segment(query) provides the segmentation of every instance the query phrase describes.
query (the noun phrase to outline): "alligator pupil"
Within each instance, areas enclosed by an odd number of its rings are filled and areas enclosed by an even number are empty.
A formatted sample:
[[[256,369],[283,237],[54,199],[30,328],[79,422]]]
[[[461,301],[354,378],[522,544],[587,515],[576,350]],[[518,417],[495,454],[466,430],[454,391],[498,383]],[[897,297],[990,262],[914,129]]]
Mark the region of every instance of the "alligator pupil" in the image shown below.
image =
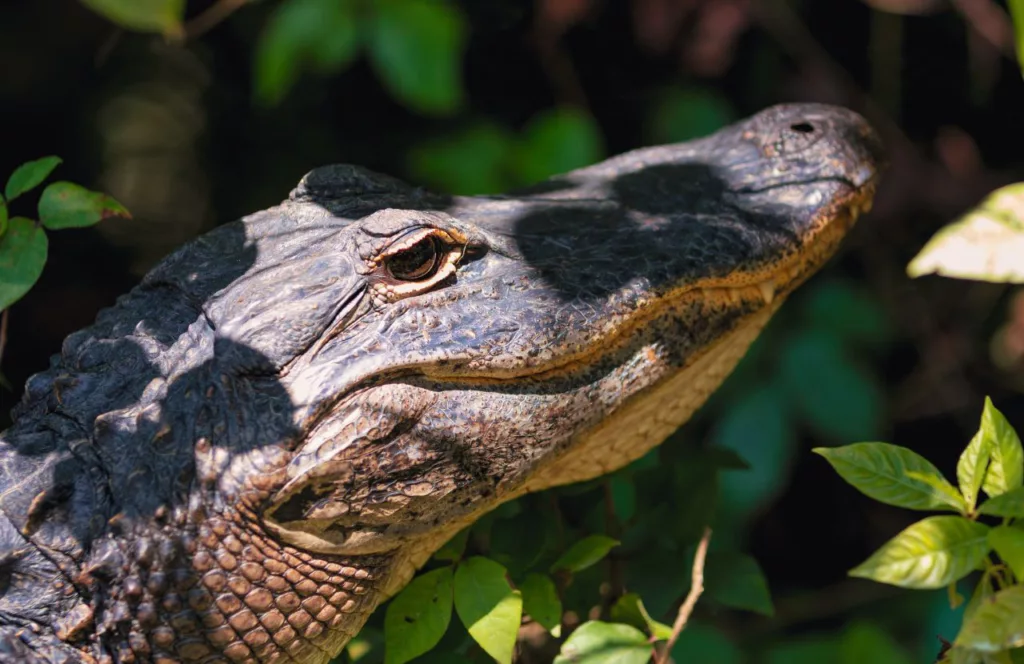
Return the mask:
[[[411,247],[396,254],[388,260],[388,268],[391,274],[397,279],[406,281],[419,280],[428,278],[434,274],[438,266],[439,249],[437,243],[437,238],[429,237],[422,240]]]

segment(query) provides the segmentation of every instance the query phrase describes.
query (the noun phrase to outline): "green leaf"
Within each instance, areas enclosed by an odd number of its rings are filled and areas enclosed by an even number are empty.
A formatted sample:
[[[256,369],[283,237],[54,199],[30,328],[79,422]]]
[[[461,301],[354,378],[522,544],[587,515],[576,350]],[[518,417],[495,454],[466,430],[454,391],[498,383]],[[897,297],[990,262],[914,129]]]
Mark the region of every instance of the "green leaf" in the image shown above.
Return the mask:
[[[116,216],[130,218],[128,211],[118,202],[106,194],[91,191],[71,182],[60,181],[49,184],[43,191],[38,206],[39,217],[43,226],[51,230],[92,226],[103,219]]]
[[[502,192],[518,183],[513,178],[507,163],[514,145],[514,138],[504,128],[489,124],[478,124],[467,128],[456,134],[422,142],[410,151],[408,157],[409,170],[415,178],[449,193],[465,195],[493,194]]]
[[[462,104],[461,57],[465,39],[465,27],[462,17],[454,6],[440,0],[379,0],[374,3],[368,30],[368,46],[372,62],[384,84],[396,98],[418,112],[444,116],[453,112]]]
[[[614,547],[618,545],[619,541],[604,535],[591,535],[575,543],[551,565],[550,570],[554,572],[561,570],[568,570],[572,572],[578,572],[591,566],[603,559]]]
[[[907,588],[930,589],[941,588],[964,577],[980,565],[990,549],[987,538],[989,527],[958,516],[932,516],[911,525],[876,551],[868,560],[849,572],[851,576],[860,577]]]
[[[766,664],[819,664],[837,662],[839,657],[839,644],[836,638],[818,638],[812,637],[798,640],[790,640],[772,648],[765,659]]]
[[[41,274],[46,261],[48,249],[48,240],[44,231],[32,220],[22,217],[14,217],[9,220],[7,232],[0,238],[0,311],[10,306],[24,295],[35,283]]]
[[[554,664],[647,664],[652,656],[653,649],[644,633],[629,625],[589,620],[572,633],[561,648],[559,656],[555,658]]]
[[[143,32],[156,32],[171,36],[179,36],[183,30],[181,24],[185,7],[185,0],[82,0],[83,4],[102,16],[126,29]]]
[[[839,664],[863,664],[869,662],[873,664],[912,664],[912,660],[907,654],[887,632],[876,625],[871,623],[858,622],[847,628],[842,636],[839,647],[840,653]]]
[[[715,551],[708,554],[705,568],[706,590],[708,597],[728,607],[752,611],[768,616],[774,615],[774,609],[766,580],[757,561],[749,555],[733,552],[721,552]]]
[[[1024,75],[1024,0],[1008,0],[1008,6],[1011,14],[1015,32],[1016,49],[1019,65]]]
[[[629,522],[635,514],[637,501],[636,490],[633,480],[628,476],[621,474],[615,474],[609,480],[611,497],[616,518],[621,522]]]
[[[323,74],[336,73],[349,65],[358,52],[360,42],[358,17],[354,0],[288,0],[279,5],[271,16],[259,38],[256,49],[254,69],[256,99],[264,105],[274,105],[280,102],[298,79],[303,69],[312,68]]]
[[[982,603],[974,613],[965,620],[962,628],[955,641],[956,645],[984,653],[992,653],[1024,645],[1024,586],[1013,586],[996,593]]]
[[[453,576],[451,567],[445,567],[415,577],[389,604],[385,616],[385,664],[403,664],[429,651],[441,640],[449,625],[452,609]]]
[[[853,360],[838,335],[823,330],[808,329],[789,338],[780,350],[778,374],[798,411],[814,431],[824,438],[839,441],[870,439],[878,435],[882,419],[883,405],[882,393],[878,377],[864,368],[864,363]]]
[[[974,511],[982,484],[990,462],[992,445],[990,440],[984,435],[983,431],[979,429],[968,444],[959,458],[957,466],[957,476],[960,489],[969,511]]]
[[[8,226],[8,210],[6,202],[0,196],[0,237],[2,237],[6,231]]]
[[[568,108],[558,108],[538,114],[525,129],[515,157],[515,171],[521,183],[531,184],[599,161],[604,153],[600,131],[590,116],[576,109]]]
[[[999,410],[994,407],[990,398],[986,397],[981,424],[979,431],[990,446],[990,462],[981,488],[990,496],[994,497],[1024,485],[1024,449],[1016,432]]]
[[[530,573],[519,586],[522,597],[524,613],[528,614],[533,620],[549,631],[560,625],[562,614],[562,605],[553,581],[548,575],[536,573]]]
[[[24,163],[14,170],[6,184],[4,194],[5,198],[9,201],[13,200],[22,194],[34,188],[43,182],[62,161],[58,156],[49,156]]]
[[[614,622],[631,625],[648,633],[656,640],[666,640],[670,638],[672,630],[670,626],[655,620],[651,617],[643,603],[639,594],[635,593],[626,593],[617,600],[610,610],[610,616]]]
[[[1018,581],[1024,581],[1024,530],[1007,526],[995,526],[988,534],[988,542],[1004,562],[1010,567]]]
[[[649,140],[656,144],[680,142],[708,135],[728,124],[734,119],[734,113],[727,99],[711,89],[697,88],[681,89],[671,86],[656,104],[647,125],[649,129]]]
[[[677,640],[671,654],[674,661],[685,664],[739,664],[746,661],[739,647],[729,638],[720,631],[710,626],[692,622],[687,623],[686,627]]]
[[[996,282],[1024,283],[1024,263],[1019,259],[1024,253],[1024,182],[1000,188],[991,194],[976,208],[938,232],[908,265],[907,271],[911,278],[933,273],[945,276]]]
[[[823,282],[817,282],[813,288],[805,290],[802,304],[804,315],[811,325],[842,341],[876,347],[891,338],[892,329],[877,296],[849,281],[834,278]]]
[[[994,516],[1013,518],[1024,518],[1024,487],[1019,487],[999,495],[984,502],[978,509],[978,513]]]
[[[924,458],[909,449],[886,443],[874,443],[866,442],[835,448],[814,448],[814,452],[824,457],[842,477],[847,482],[872,499],[895,506],[918,510],[945,510],[964,511],[965,504],[957,492],[942,476],[936,467]]]
[[[492,560],[478,556],[467,559],[458,566],[455,575],[455,608],[461,620],[475,641],[492,657],[502,664],[509,664],[512,660],[515,643],[522,616],[523,601],[520,592],[512,589],[507,580],[505,568]]]

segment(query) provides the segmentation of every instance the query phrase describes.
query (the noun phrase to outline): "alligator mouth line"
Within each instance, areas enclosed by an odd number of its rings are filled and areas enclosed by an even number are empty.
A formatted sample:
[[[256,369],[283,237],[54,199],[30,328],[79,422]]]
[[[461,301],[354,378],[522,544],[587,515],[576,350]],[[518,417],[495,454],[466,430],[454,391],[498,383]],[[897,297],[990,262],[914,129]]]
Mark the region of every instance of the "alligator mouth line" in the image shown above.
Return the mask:
[[[835,248],[859,217],[871,210],[877,181],[876,177],[824,209],[813,222],[814,229],[803,244],[807,252],[795,251],[785,260],[775,265],[729,278],[707,278],[696,283],[677,287],[655,295],[651,301],[633,311],[611,333],[599,334],[585,347],[547,365],[462,373],[435,370],[429,366],[418,367],[415,373],[433,381],[467,385],[506,385],[515,380],[525,379],[540,382],[567,378],[586,371],[602,359],[628,345],[639,330],[688,299],[725,302],[737,305],[754,304],[758,311],[775,303],[777,298],[783,298],[813,274],[833,253]]]

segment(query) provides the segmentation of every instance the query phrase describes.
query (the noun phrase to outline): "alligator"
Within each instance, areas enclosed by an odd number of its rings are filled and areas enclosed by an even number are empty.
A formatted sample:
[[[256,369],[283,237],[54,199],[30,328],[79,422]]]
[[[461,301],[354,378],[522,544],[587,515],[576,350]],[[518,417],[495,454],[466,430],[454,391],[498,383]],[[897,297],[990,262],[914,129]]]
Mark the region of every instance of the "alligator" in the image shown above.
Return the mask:
[[[635,150],[505,196],[463,197],[436,194],[362,168],[337,164],[308,172],[284,203],[212,230],[168,256],[90,327],[69,336],[47,370],[29,379],[10,428],[0,435],[0,662],[293,662],[323,664],[339,653],[381,602],[398,591],[446,540],[497,505],[527,493],[603,475],[645,454],[682,425],[724,379],[789,293],[827,261],[859,214],[869,209],[884,159],[880,141],[866,122],[852,111],[824,105],[783,105],[691,142]]]

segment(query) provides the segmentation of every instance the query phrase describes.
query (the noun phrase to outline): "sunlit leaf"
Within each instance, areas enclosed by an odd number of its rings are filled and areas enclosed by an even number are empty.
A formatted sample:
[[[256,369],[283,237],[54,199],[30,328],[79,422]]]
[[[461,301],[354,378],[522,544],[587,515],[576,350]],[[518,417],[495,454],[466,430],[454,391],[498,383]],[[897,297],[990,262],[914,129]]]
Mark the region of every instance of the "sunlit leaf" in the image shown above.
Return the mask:
[[[510,664],[522,615],[523,601],[521,593],[510,586],[506,576],[505,568],[492,560],[477,556],[463,561],[455,572],[454,595],[456,612],[474,640],[492,657],[502,664]]]
[[[535,621],[550,631],[560,624],[562,615],[562,605],[553,581],[549,576],[537,573],[530,573],[519,586],[523,602],[523,611]]]
[[[415,577],[389,604],[385,616],[385,664],[403,664],[430,650],[440,641],[448,627],[452,612],[453,578],[451,567],[445,567]]]
[[[955,641],[956,645],[984,653],[990,653],[1002,650],[1024,646],[1024,586],[1013,586],[996,593],[982,603],[974,613],[965,620],[962,628]]]
[[[728,607],[753,611],[770,617],[775,614],[767,582],[757,561],[750,556],[741,553],[714,551],[708,554],[705,569],[705,583],[707,596]]]
[[[879,380],[850,358],[839,337],[822,330],[807,330],[791,337],[780,351],[779,368],[781,379],[800,413],[811,427],[823,437],[838,441],[871,439],[877,435],[882,417],[883,403]]]
[[[945,276],[999,282],[1024,283],[1024,262],[1020,258],[1024,253],[1024,182],[997,189],[975,209],[938,232],[925,246],[909,265],[907,271],[911,278],[933,273]]]
[[[984,502],[978,509],[979,513],[988,515],[1015,518],[1024,518],[1024,487],[1019,487],[999,495]]]
[[[143,32],[156,32],[171,36],[178,36],[181,32],[181,22],[184,14],[185,0],[82,0],[83,4],[123,28]]]
[[[48,242],[45,232],[32,220],[21,217],[14,217],[9,220],[7,231],[0,238],[0,310],[5,309],[18,300],[35,284],[41,274],[47,258]]]
[[[988,534],[989,543],[999,556],[1010,568],[1018,580],[1024,580],[1024,530],[1007,526],[995,526]]]
[[[1022,70],[1022,74],[1024,74],[1024,0],[1008,0],[1008,4],[1014,25],[1016,48],[1018,63]]]
[[[823,456],[846,481],[866,495],[883,503],[915,510],[944,510],[963,511],[964,505],[955,488],[946,481],[936,467],[926,459],[911,450],[891,444],[866,442],[853,444],[837,448],[814,448],[814,452]]]
[[[647,632],[657,640],[667,640],[671,635],[671,627],[652,618],[647,611],[638,593],[626,593],[617,600],[610,609],[610,616],[614,622],[627,624]]]
[[[957,466],[957,476],[960,490],[965,500],[968,510],[973,510],[977,502],[983,481],[990,461],[992,448],[992,441],[984,435],[983,430],[979,429],[960,455]]]
[[[13,200],[22,194],[34,188],[43,182],[62,161],[58,156],[48,156],[21,164],[10,176],[5,186],[4,197],[9,201]]]
[[[383,83],[397,99],[416,111],[433,114],[450,114],[460,106],[463,100],[463,90],[461,76],[461,59],[465,36],[465,26],[461,15],[453,4],[440,0],[377,0],[372,6],[367,35],[371,59]]]
[[[91,226],[106,218],[115,217],[130,217],[129,212],[119,203],[109,195],[92,191],[71,182],[60,181],[49,184],[43,191],[38,204],[39,219],[44,227],[53,230]]]
[[[524,130],[522,139],[519,143],[515,161],[516,175],[522,183],[535,183],[554,175],[563,173],[597,162],[603,155],[603,142],[599,129],[591,116],[573,108],[561,108],[544,112],[535,116]]]
[[[912,664],[911,658],[887,632],[873,623],[857,622],[847,628],[844,632],[839,645],[840,655],[839,664]]]
[[[653,649],[645,634],[633,626],[617,623],[609,623],[598,621],[591,621],[585,623],[573,632],[562,646],[558,657],[554,659],[554,664],[647,664],[653,653]]]
[[[990,462],[981,488],[990,496],[994,497],[1024,485],[1024,451],[1019,436],[1000,411],[994,407],[990,398],[986,398],[979,431],[990,447]]]
[[[270,105],[280,102],[300,76],[303,69],[312,68],[322,73],[335,73],[349,64],[358,52],[359,42],[358,14],[353,0],[286,0],[275,9],[258,40],[254,68],[256,97],[262,103]]]
[[[965,576],[978,567],[990,549],[987,538],[989,527],[958,516],[935,516],[926,518],[910,526],[880,548],[866,561],[849,572],[851,576],[860,577],[907,588],[941,588]]]
[[[602,535],[591,535],[575,543],[551,565],[551,571],[566,570],[573,572],[578,572],[596,563],[605,557],[613,548],[619,544],[618,540]]]

